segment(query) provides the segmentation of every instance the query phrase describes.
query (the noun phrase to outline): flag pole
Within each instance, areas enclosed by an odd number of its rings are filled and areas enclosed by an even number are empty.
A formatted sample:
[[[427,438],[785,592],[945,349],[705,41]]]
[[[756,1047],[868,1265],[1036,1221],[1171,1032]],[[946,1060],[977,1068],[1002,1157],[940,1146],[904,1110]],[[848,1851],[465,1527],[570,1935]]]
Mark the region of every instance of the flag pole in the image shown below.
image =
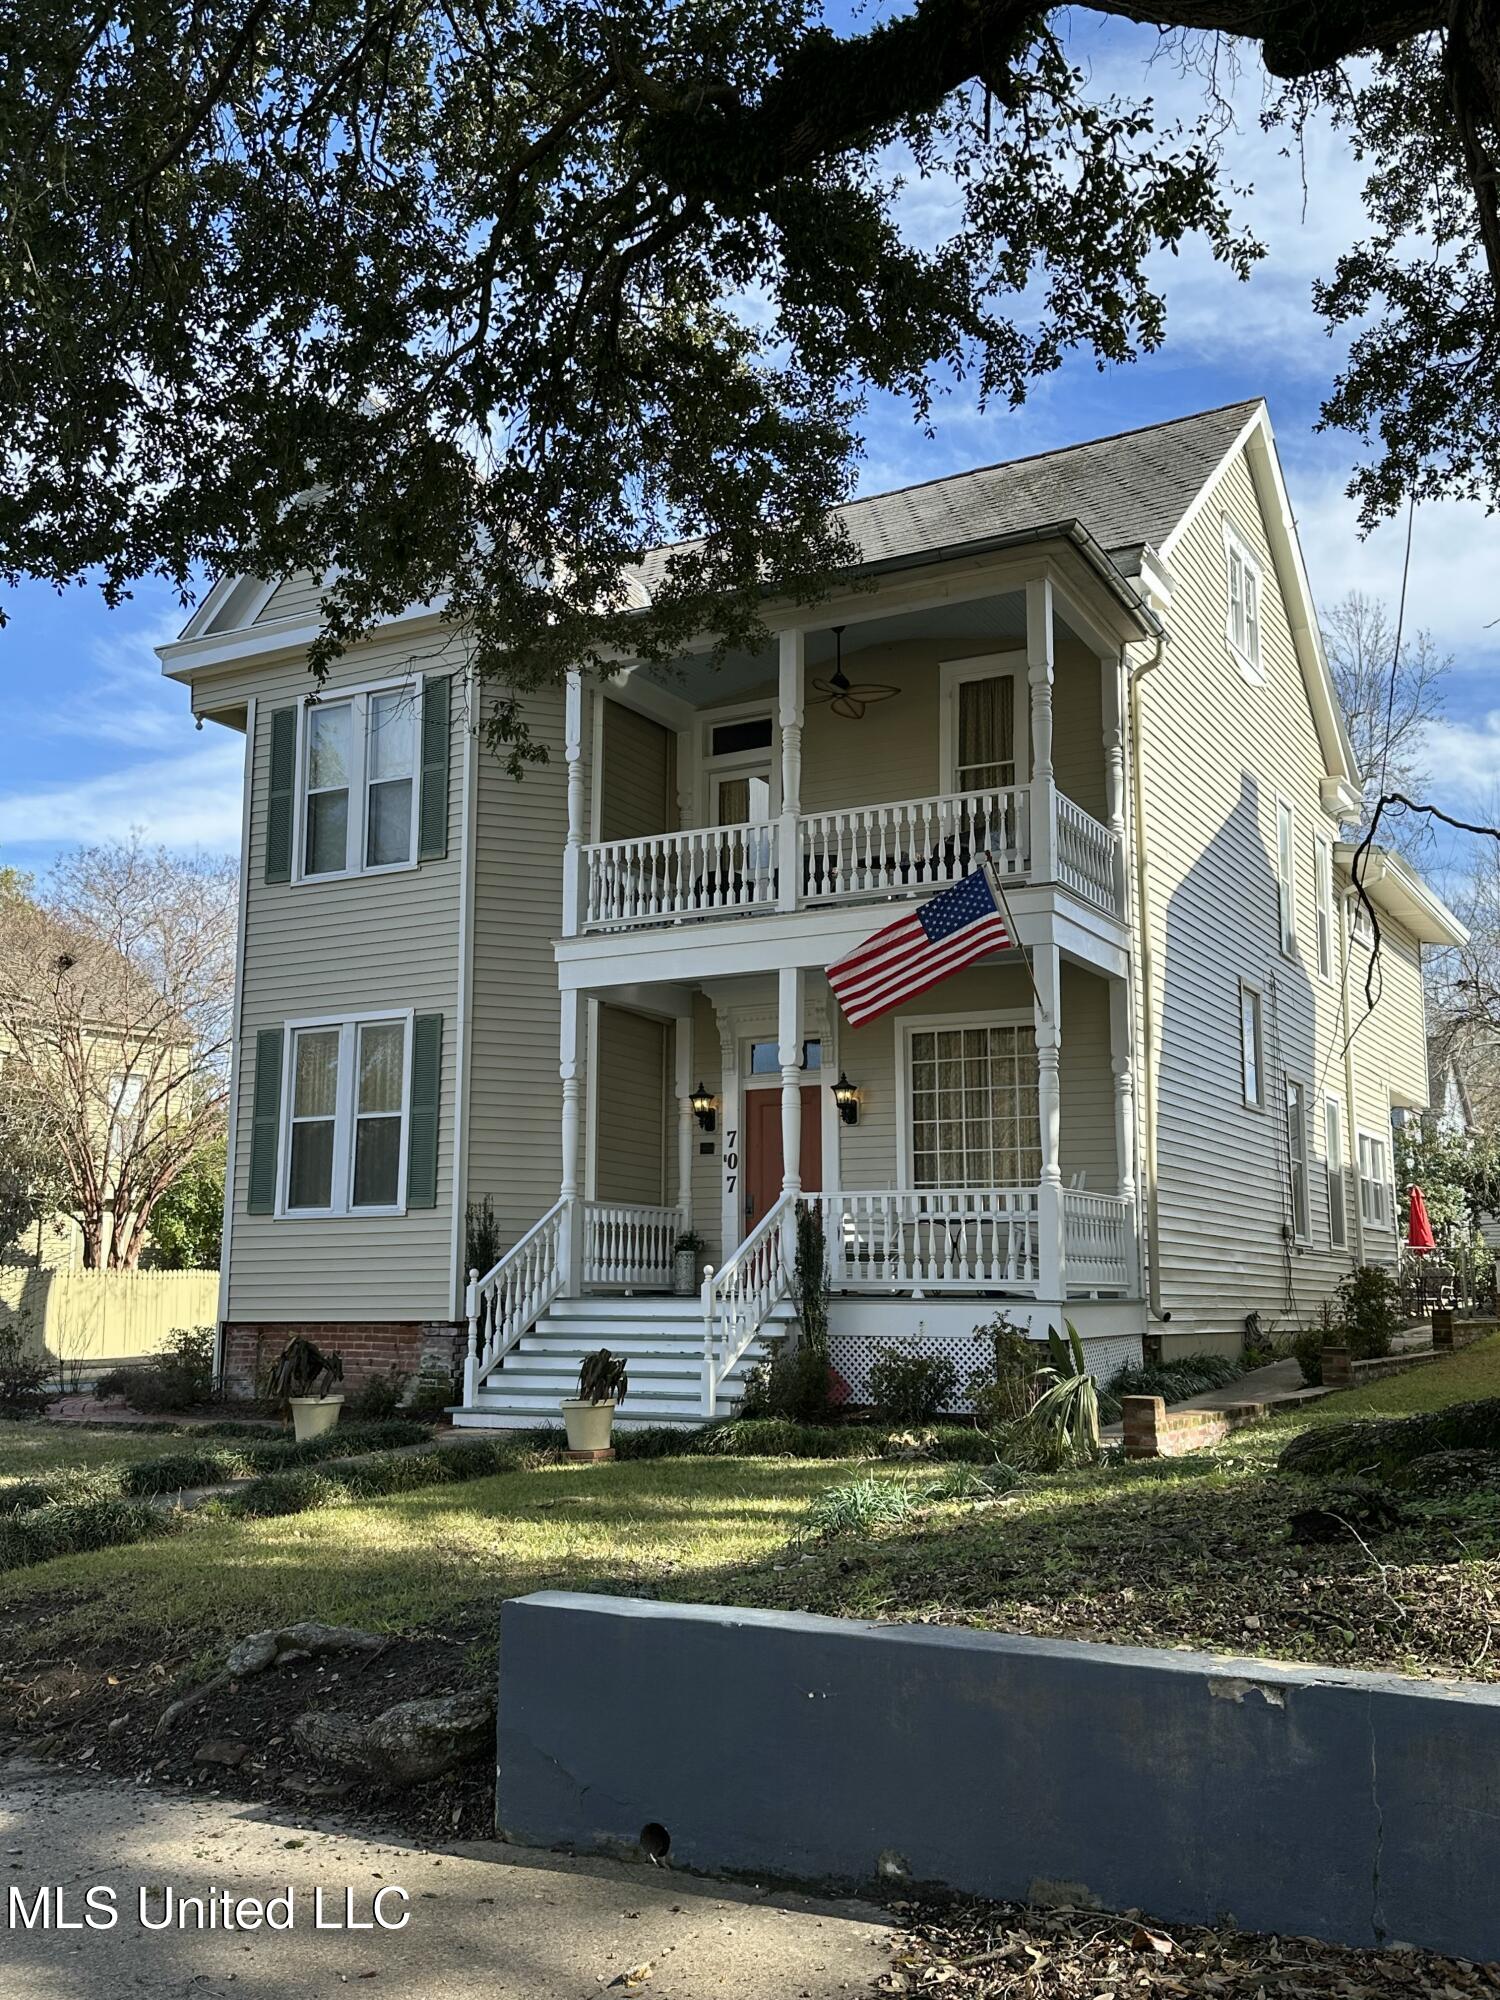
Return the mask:
[[[987,879],[1005,917],[1015,946],[1021,952],[1022,960],[1041,1018],[1051,1024],[1048,1010],[1035,980],[1029,955],[1019,936],[1018,928],[1004,891],[992,852],[986,847],[983,856]]]

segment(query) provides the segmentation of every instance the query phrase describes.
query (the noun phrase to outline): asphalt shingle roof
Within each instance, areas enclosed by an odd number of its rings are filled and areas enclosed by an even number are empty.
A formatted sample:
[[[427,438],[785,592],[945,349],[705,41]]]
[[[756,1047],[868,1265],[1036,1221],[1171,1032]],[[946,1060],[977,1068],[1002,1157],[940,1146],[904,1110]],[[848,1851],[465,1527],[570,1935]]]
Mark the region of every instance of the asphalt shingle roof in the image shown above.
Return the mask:
[[[877,562],[1076,520],[1107,551],[1147,544],[1161,546],[1259,405],[1253,399],[1045,453],[1000,463],[853,501],[836,510],[865,562]],[[653,550],[641,568],[649,586],[669,551]]]

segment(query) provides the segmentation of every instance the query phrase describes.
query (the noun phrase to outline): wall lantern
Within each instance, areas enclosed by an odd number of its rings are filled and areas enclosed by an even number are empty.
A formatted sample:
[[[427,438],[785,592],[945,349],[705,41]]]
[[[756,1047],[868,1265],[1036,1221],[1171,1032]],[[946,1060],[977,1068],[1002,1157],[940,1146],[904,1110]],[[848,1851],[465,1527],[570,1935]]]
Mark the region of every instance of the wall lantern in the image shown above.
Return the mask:
[[[858,1122],[859,1108],[858,1090],[848,1079],[842,1068],[837,1082],[830,1087],[841,1118],[845,1124],[853,1125]]]
[[[706,1133],[712,1133],[716,1128],[716,1100],[701,1080],[689,1099],[699,1127]]]

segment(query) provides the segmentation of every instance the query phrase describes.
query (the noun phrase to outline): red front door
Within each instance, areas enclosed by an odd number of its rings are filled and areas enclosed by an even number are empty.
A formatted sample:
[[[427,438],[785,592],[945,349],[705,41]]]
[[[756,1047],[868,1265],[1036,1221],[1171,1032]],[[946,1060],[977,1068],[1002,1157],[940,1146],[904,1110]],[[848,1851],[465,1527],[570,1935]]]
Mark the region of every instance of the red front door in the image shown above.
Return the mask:
[[[781,1127],[781,1091],[776,1088],[747,1090],[745,1125],[745,1229],[747,1234],[781,1195],[783,1170]],[[801,1087],[802,1124],[800,1146],[800,1176],[802,1189],[809,1192],[821,1191],[821,1102],[819,1085]]]

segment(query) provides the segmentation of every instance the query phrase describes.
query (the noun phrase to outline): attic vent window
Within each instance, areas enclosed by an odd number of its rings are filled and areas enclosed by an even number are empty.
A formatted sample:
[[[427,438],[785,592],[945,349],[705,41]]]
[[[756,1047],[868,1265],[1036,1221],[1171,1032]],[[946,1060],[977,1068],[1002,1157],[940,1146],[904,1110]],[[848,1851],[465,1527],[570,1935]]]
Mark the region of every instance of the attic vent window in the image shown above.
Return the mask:
[[[1224,524],[1227,594],[1226,639],[1245,676],[1257,682],[1262,679],[1260,621],[1261,567],[1244,540],[1226,518]]]

